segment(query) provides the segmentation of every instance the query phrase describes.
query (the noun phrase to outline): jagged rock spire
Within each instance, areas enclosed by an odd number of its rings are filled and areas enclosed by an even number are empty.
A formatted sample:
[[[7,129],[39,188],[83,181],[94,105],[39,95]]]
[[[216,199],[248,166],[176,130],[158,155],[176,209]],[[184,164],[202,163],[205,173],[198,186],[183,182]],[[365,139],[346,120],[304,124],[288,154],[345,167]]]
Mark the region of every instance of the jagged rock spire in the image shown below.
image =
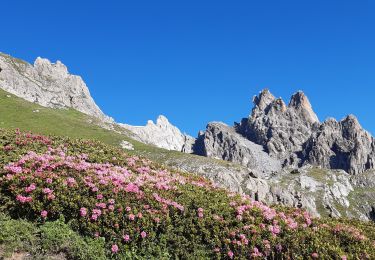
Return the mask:
[[[275,99],[275,98],[270,92],[268,89],[263,89],[259,94],[258,96],[254,96],[253,98],[253,102],[255,106],[262,110],[266,109]]]
[[[299,91],[292,95],[288,107],[293,108],[299,111],[302,113],[306,120],[310,122],[311,123],[319,122],[319,120],[317,116],[313,110],[308,98],[307,97],[302,91]]]

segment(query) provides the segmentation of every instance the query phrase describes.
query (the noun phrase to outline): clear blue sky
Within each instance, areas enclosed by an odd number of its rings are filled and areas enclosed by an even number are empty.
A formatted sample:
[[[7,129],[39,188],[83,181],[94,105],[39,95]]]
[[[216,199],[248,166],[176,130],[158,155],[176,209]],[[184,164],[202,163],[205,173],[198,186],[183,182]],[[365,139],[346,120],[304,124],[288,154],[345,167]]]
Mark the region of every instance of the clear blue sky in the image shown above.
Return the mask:
[[[204,129],[207,122],[217,120],[231,124],[250,114],[252,96],[267,86],[275,95],[288,100],[293,91],[302,90],[307,94],[321,121],[330,116],[341,118],[350,113],[355,114],[365,128],[375,134],[375,1],[370,0],[278,1],[191,1],[94,1],[37,1],[5,0],[1,2],[0,29],[0,51],[4,52],[31,62],[38,56],[63,61],[72,73],[81,75],[87,83],[94,98],[103,111],[118,121],[136,125],[145,124],[148,119],[154,119],[160,114],[164,114],[183,131],[196,136],[198,129]]]

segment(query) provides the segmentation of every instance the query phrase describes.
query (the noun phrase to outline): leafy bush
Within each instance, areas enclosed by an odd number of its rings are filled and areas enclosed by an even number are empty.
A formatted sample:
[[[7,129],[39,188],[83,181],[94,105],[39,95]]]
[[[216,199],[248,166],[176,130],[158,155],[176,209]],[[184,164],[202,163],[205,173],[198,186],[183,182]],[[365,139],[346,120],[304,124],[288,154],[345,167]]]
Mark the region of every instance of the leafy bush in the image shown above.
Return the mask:
[[[100,250],[104,247],[106,256],[121,259],[153,258],[162,259],[178,258],[189,259],[221,259],[234,258],[238,259],[257,258],[326,258],[341,259],[350,258],[375,259],[374,240],[375,228],[373,224],[358,222],[337,221],[332,219],[314,219],[305,210],[281,207],[269,207],[246,196],[229,192],[214,185],[201,177],[169,170],[142,158],[127,155],[121,150],[92,141],[40,136],[29,133],[13,132],[2,130],[0,138],[0,161],[4,166],[0,173],[0,204],[4,211],[14,218],[25,218],[36,223],[44,223],[41,229],[42,249],[54,252],[64,250],[83,259],[90,259],[91,254],[100,258],[105,253]],[[68,228],[70,227],[82,236],[93,238],[84,240]],[[62,214],[65,220],[59,219]]]
[[[4,252],[5,250],[5,256],[9,256],[12,252],[17,251],[21,251],[28,250],[34,248],[38,241],[35,235],[37,232],[37,228],[33,224],[28,222],[24,220],[14,220],[9,218],[2,214],[0,214],[0,244],[5,245]]]
[[[41,246],[43,251],[50,253],[58,253],[63,252],[69,257],[73,259],[105,259],[104,239],[93,239],[83,238],[73,231],[68,225],[64,223],[64,218],[60,218],[59,220],[51,222],[47,222],[40,227],[41,241]]]

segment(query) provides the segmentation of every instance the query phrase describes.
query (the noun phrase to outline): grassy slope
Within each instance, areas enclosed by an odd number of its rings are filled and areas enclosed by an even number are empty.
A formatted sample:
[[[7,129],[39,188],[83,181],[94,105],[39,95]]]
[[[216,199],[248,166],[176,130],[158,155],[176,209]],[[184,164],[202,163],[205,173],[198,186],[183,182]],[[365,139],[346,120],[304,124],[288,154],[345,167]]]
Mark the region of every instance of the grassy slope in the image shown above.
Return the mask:
[[[37,132],[48,135],[51,134],[63,136],[68,136],[74,138],[80,138],[97,139],[112,145],[117,145],[123,140],[127,140],[129,139],[120,134],[102,128],[94,124],[94,119],[72,109],[55,109],[45,108],[36,104],[31,103],[8,93],[0,89],[0,127],[12,129],[19,128],[22,130]],[[138,145],[136,141],[134,145]],[[35,112],[37,110],[40,112]]]
[[[124,129],[118,128],[113,131],[107,130],[97,125],[97,120],[73,109],[56,109],[46,108],[36,104],[29,102],[10,94],[0,88],[0,128],[13,129],[19,128],[21,130],[48,135],[66,136],[72,138],[95,139],[110,145],[118,146],[122,140],[126,140],[134,145],[135,150],[128,153],[146,156],[155,161],[162,163],[168,160],[181,158],[195,160],[202,160],[217,163],[228,166],[232,164],[230,163],[211,159],[193,155],[186,154],[174,151],[170,151],[136,141],[128,137]],[[37,110],[40,112],[35,112]]]
[[[119,146],[122,140],[132,143],[135,149],[134,151],[126,151],[130,154],[138,155],[146,157],[155,162],[179,169],[183,168],[183,170],[193,173],[203,173],[198,168],[204,168],[205,176],[212,176],[217,174],[217,172],[223,173],[228,171],[233,172],[239,171],[244,168],[237,164],[225,161],[163,149],[150,145],[145,144],[128,137],[127,131],[119,127],[115,127],[115,131],[107,130],[99,126],[96,119],[73,109],[56,109],[46,108],[34,103],[29,102],[10,94],[0,88],[0,128],[10,129],[14,129],[18,128],[24,131],[29,131],[46,135],[64,136],[72,138],[95,139],[110,145]],[[40,112],[32,112],[37,110]]]

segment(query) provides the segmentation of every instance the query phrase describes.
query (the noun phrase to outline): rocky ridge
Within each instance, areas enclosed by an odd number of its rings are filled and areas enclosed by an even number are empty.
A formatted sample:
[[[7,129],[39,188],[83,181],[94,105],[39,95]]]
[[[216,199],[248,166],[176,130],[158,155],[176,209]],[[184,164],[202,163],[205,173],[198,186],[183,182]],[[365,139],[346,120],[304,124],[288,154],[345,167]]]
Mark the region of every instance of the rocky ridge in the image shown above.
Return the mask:
[[[374,168],[375,156],[375,139],[361,127],[357,119],[352,114],[339,122],[333,119],[328,119],[322,123],[320,123],[308,99],[300,90],[292,96],[287,106],[281,98],[276,98],[266,89],[253,99],[254,107],[249,117],[242,119],[240,123],[236,123],[231,129],[233,140],[222,142],[222,132],[228,132],[228,127],[220,126],[220,130],[213,131],[212,124],[208,124],[205,132],[201,135],[199,139],[210,140],[216,143],[204,142],[198,142],[195,146],[195,153],[215,157],[219,154],[225,152],[222,159],[238,162],[246,166],[246,158],[252,155],[254,144],[262,145],[269,157],[280,161],[283,167],[297,168],[309,164],[329,169],[341,169],[351,174],[357,174]],[[242,148],[245,141],[247,149]],[[233,131],[238,134],[234,138]],[[208,153],[201,153],[207,150],[211,151]],[[241,142],[236,141],[242,138]],[[230,148],[227,143],[231,143]]]
[[[132,133],[132,137],[137,140],[141,142],[154,145],[161,148],[189,153],[193,153],[193,145],[196,139],[188,135],[182,133],[178,128],[171,124],[165,116],[161,115],[157,119],[155,124],[152,120],[149,120],[145,126],[134,126],[126,124],[118,124],[122,127],[128,130]]]
[[[72,108],[86,114],[100,119],[105,122],[113,122],[113,119],[105,115],[95,103],[86,85],[80,76],[73,75],[69,73],[67,67],[59,61],[52,63],[49,60],[38,57],[35,61],[33,65],[0,52],[0,88],[28,101],[36,103],[46,107],[59,108]]]

